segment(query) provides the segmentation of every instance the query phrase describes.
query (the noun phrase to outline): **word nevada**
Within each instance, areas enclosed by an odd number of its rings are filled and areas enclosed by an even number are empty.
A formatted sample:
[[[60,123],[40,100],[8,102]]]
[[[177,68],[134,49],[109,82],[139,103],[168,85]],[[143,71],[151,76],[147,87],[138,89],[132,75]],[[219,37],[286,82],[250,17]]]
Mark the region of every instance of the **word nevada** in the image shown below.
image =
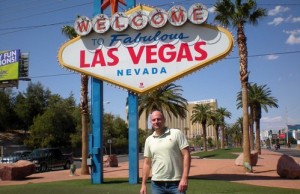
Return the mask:
[[[165,26],[167,22],[174,26],[181,26],[187,22],[187,20],[194,24],[202,24],[207,20],[208,16],[208,12],[207,7],[200,3],[195,3],[187,10],[183,6],[177,5],[170,8],[167,13],[164,9],[158,8],[154,8],[152,11],[148,12],[144,10],[139,10],[135,11],[130,14],[127,14],[123,12],[117,12],[113,14],[111,18],[104,14],[99,14],[95,16],[92,20],[85,16],[81,16],[77,18],[74,24],[74,28],[76,32],[79,36],[84,36],[89,34],[93,30],[97,33],[101,34],[107,32],[111,28],[115,31],[120,32],[124,31],[130,26],[135,30],[141,30],[145,28],[148,24],[154,28],[161,28]]]

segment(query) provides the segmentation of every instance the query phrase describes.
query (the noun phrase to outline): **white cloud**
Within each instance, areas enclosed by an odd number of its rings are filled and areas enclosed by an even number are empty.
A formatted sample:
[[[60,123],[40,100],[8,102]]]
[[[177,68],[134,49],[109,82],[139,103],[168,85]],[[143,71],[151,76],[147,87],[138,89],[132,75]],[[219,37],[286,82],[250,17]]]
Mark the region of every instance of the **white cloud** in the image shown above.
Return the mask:
[[[267,58],[267,60],[274,60],[280,57],[277,55],[268,55]]]
[[[208,9],[209,14],[210,13],[214,13],[215,11],[215,7],[213,6],[209,8]]]
[[[291,118],[286,119],[288,120],[288,124],[291,125],[299,124],[300,122],[298,118],[297,119]]]
[[[285,33],[289,35],[288,40],[287,38],[286,43],[291,45],[300,44],[300,30],[295,30],[291,31],[284,31]]]
[[[298,118],[296,119],[290,117],[286,118],[285,118],[281,116],[276,116],[274,117],[262,117],[260,121],[261,123],[261,131],[267,130],[271,129],[276,131],[279,130],[286,128],[287,124],[292,125],[299,124],[300,122],[300,120]]]
[[[300,22],[300,17],[296,17],[290,16],[286,18],[285,21],[286,22],[295,23]]]
[[[300,22],[300,17],[295,17],[293,18],[292,19],[292,23]]]
[[[289,8],[287,7],[280,6],[276,6],[275,8],[268,11],[268,15],[273,16],[274,16],[281,13],[289,11]]]
[[[275,117],[263,117],[261,118],[261,122],[266,123],[273,123],[282,122],[283,120],[282,116],[277,116]]]
[[[290,16],[286,18],[281,17],[277,17],[273,19],[274,20],[270,22],[267,24],[276,26],[284,22],[289,23],[295,23],[300,22],[300,17],[296,17]]]
[[[278,79],[279,83],[282,79],[282,77],[279,77]]]
[[[261,121],[261,130],[267,130],[271,129],[275,131],[285,128],[286,128],[286,123],[284,119],[280,116],[275,116],[277,117],[262,117],[260,121]]]
[[[275,25],[276,26],[282,23],[283,21],[284,23],[284,18],[280,17],[276,17],[278,18],[274,18],[273,21],[268,23],[270,25]]]

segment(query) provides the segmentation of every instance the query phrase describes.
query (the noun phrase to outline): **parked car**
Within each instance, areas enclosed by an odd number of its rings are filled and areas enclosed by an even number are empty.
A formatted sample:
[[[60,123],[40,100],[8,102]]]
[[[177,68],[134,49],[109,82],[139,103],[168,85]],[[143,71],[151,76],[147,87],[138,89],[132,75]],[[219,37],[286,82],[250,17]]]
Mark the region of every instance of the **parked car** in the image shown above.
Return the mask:
[[[193,146],[189,146],[189,150],[191,151],[195,151],[195,147]]]
[[[62,167],[65,169],[70,169],[71,164],[73,164],[73,154],[63,154],[59,148],[39,148],[41,149],[36,149],[32,151],[32,153],[28,156],[27,160],[28,160],[34,163],[36,167],[36,171],[39,172],[44,172],[54,168]]]
[[[19,150],[14,152],[9,155],[5,156],[1,159],[1,163],[14,163],[20,160],[26,160],[29,155],[32,151],[30,150]]]

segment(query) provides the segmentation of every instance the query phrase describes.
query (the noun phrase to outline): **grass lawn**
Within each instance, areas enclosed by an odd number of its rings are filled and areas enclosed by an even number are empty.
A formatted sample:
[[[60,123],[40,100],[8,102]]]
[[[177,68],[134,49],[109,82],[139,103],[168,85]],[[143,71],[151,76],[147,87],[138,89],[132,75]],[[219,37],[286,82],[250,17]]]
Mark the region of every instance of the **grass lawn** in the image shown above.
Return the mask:
[[[227,149],[223,149],[215,150],[204,152],[198,152],[191,155],[194,156],[199,156],[201,158],[220,159],[236,159],[238,157],[239,153],[243,152],[242,148],[229,148]]]
[[[48,183],[39,183],[22,185],[4,186],[0,186],[0,193],[6,194],[120,194],[138,194],[140,189],[140,184],[129,184],[127,179],[105,179],[105,183],[96,185],[91,183],[90,180],[80,180],[64,181]],[[267,187],[257,186],[218,180],[196,179],[189,179],[189,188],[187,194],[206,194],[223,193],[234,194],[238,193],[261,194],[289,194],[300,193],[300,190],[294,189],[288,189]],[[223,149],[197,153],[193,154],[202,158],[234,159],[239,155],[235,154],[242,152],[242,148],[232,148],[228,149]],[[148,184],[148,194],[150,194],[150,181]]]
[[[127,179],[110,179],[105,181],[105,183],[96,185],[91,184],[89,180],[80,180],[64,181],[48,183],[39,183],[22,185],[6,186],[0,186],[0,193],[6,194],[120,194],[135,194],[139,193],[140,184],[134,185],[129,184]],[[275,194],[292,194],[299,193],[299,190],[291,189],[274,188],[257,186],[235,183],[224,181],[209,180],[197,179],[191,179],[189,183],[189,188],[187,194],[199,194],[203,193],[207,194],[214,193],[228,193],[232,194],[233,193],[266,194],[270,193]],[[148,185],[148,193],[150,194],[150,189],[149,191],[150,182]]]

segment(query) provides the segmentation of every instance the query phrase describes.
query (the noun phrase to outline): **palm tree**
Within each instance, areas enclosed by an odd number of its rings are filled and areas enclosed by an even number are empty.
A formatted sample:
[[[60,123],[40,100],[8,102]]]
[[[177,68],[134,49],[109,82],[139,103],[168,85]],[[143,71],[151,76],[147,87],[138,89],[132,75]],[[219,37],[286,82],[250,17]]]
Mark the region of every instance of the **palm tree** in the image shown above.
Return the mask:
[[[262,113],[261,109],[265,110],[266,114],[268,111],[268,107],[273,108],[271,107],[275,107],[278,108],[277,99],[271,96],[271,90],[265,85],[260,86],[255,83],[249,86],[249,93],[248,91],[249,99],[249,105],[253,111],[253,119],[255,123],[256,128],[255,131],[256,136],[255,137],[255,148],[258,153],[261,154],[260,137],[260,125],[261,113]]]
[[[219,128],[221,124],[222,120],[221,122],[221,116],[219,112],[215,111],[213,111],[211,117],[211,118],[208,122],[209,125],[213,125],[215,130],[216,135],[215,138],[216,149],[219,149]]]
[[[148,115],[154,110],[162,110],[166,111],[170,118],[171,118],[172,113],[177,119],[178,115],[181,119],[186,117],[187,105],[187,101],[184,97],[183,99],[181,92],[182,92],[181,86],[171,83],[160,88],[149,94],[141,94],[138,99],[139,109],[139,117],[145,111],[146,115]]]
[[[221,149],[224,149],[225,148],[224,143],[225,139],[224,141],[225,135],[224,129],[225,127],[225,117],[227,118],[231,118],[231,112],[230,112],[225,108],[219,107],[221,108],[219,108],[216,110],[219,114],[221,118],[221,126],[220,124],[222,136],[221,143]]]
[[[225,122],[224,118],[227,117],[227,118],[231,118],[231,113],[224,108],[221,107],[214,111],[212,111],[211,119],[208,123],[213,125],[215,127],[216,139],[216,148],[219,149],[218,141],[219,137],[219,133],[218,132],[219,128],[221,128],[222,137],[221,144],[221,148],[224,149],[224,139],[225,135],[224,130],[225,126]]]
[[[244,25],[248,23],[253,25],[257,24],[259,19],[267,15],[267,14],[265,9],[257,8],[257,3],[253,0],[249,0],[245,3],[241,0],[236,0],[235,4],[229,0],[220,0],[215,4],[215,8],[216,14],[215,20],[219,22],[225,26],[232,26],[237,29],[237,42],[239,51],[240,61],[240,77],[242,90],[243,124],[243,138],[244,168],[246,172],[253,172],[253,171],[250,159],[249,130],[248,123],[248,96],[247,92],[248,78],[248,61],[247,57],[248,53],[247,48],[247,39],[244,30]]]
[[[206,127],[209,120],[211,120],[212,116],[211,106],[208,104],[196,104],[193,108],[191,117],[192,123],[192,124],[197,123],[201,123],[203,131],[204,145],[204,151],[207,151],[206,132]]]
[[[87,75],[81,74],[81,100],[80,98],[81,114],[82,134],[82,157],[81,170],[81,174],[84,175],[89,174],[89,169],[87,165],[88,151],[88,139],[89,119],[88,96],[88,79],[89,79]],[[70,39],[75,38],[77,35],[73,27],[67,25],[62,27],[62,33]]]
[[[249,138],[250,146],[250,150],[254,150],[254,124],[253,113],[253,109],[250,105],[249,108],[250,111],[248,119],[249,121]],[[239,93],[238,91],[237,98],[237,109],[242,108],[242,91],[240,91]],[[248,97],[249,99],[249,94]]]
[[[249,136],[250,146],[250,150],[254,150],[254,124],[253,113],[253,109],[250,105],[249,107],[249,112],[250,110],[249,117]],[[248,92],[248,103],[249,101],[249,90]]]
[[[238,120],[236,123],[229,128],[229,132],[228,132],[232,139],[236,147],[239,146],[241,146],[242,140],[242,131],[241,126]]]
[[[236,122],[237,126],[238,124],[241,130],[241,134],[243,138],[243,118],[241,117],[239,117]],[[241,139],[242,139],[242,138],[241,137]],[[241,145],[242,145],[242,144],[241,143]]]

